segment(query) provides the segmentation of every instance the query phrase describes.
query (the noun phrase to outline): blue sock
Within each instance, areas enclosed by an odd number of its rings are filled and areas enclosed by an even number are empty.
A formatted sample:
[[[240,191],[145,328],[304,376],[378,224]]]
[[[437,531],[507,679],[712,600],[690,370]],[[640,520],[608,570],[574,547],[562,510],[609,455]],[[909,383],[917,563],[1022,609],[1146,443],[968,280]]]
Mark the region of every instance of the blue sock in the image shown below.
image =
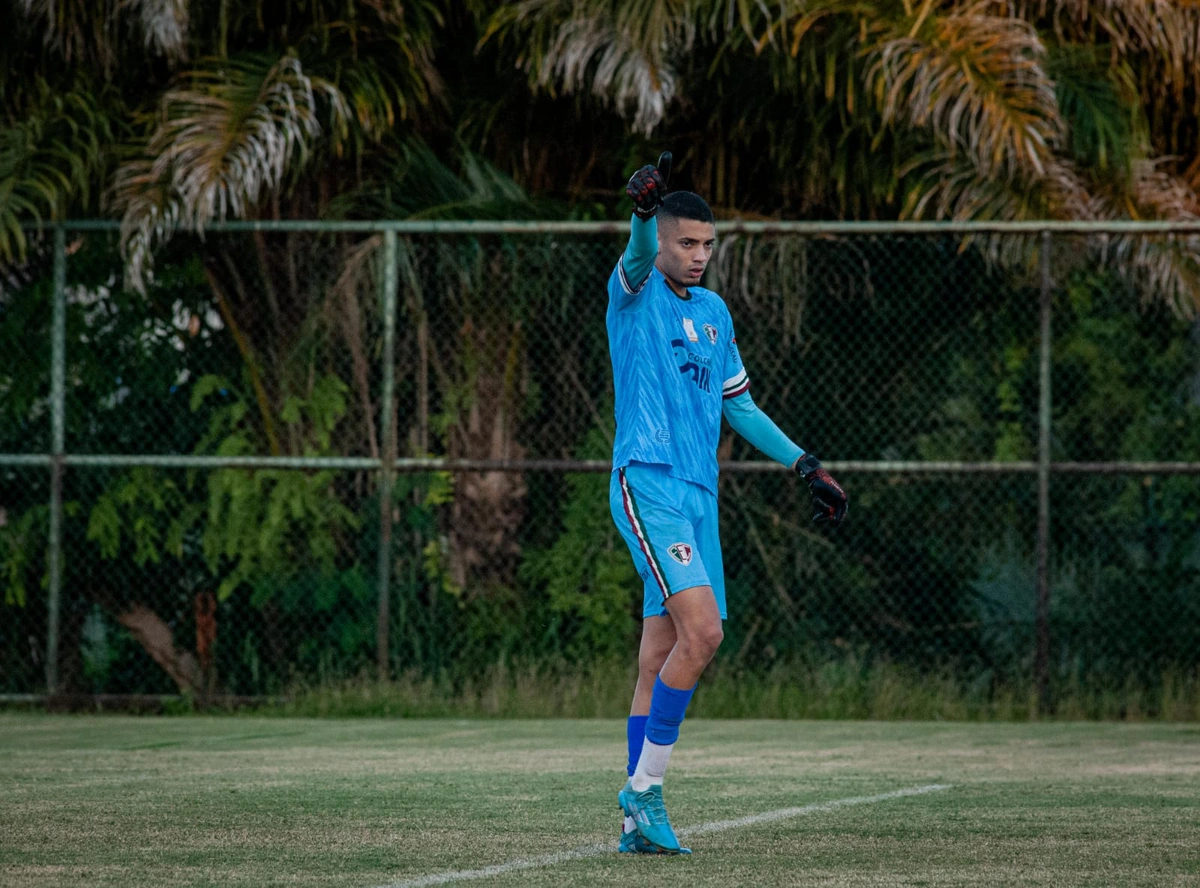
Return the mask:
[[[656,680],[652,695],[650,711],[645,731],[646,738],[656,745],[670,745],[676,742],[687,707],[695,690],[695,686],[687,690],[673,688],[665,684],[659,676]]]
[[[630,715],[627,721],[627,734],[628,752],[627,775],[631,777],[635,771],[639,760],[645,738],[648,715]]]

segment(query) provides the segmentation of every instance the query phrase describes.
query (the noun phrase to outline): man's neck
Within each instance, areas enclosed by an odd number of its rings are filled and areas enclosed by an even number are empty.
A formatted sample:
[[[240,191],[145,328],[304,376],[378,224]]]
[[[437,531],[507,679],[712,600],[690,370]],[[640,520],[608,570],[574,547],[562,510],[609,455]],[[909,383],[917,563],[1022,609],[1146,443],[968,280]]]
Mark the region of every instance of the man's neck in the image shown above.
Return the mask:
[[[686,301],[691,298],[687,287],[682,282],[678,281],[659,268],[659,270],[668,286],[677,297]]]

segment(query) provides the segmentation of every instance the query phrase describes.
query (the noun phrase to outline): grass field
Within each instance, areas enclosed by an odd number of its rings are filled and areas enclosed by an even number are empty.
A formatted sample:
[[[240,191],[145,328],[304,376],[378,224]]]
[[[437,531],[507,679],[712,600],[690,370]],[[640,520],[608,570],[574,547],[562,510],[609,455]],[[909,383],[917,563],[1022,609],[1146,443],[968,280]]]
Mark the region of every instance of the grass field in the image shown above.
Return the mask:
[[[1200,885],[1200,726],[1171,724],[858,722],[688,720],[667,777],[667,802],[676,826],[696,852],[689,858],[632,858],[615,854],[617,790],[623,781],[624,725],[620,720],[317,720],[282,718],[82,716],[0,713],[0,886],[30,886],[385,886],[455,884],[562,886],[603,884],[712,886],[805,885],[1151,886]]]

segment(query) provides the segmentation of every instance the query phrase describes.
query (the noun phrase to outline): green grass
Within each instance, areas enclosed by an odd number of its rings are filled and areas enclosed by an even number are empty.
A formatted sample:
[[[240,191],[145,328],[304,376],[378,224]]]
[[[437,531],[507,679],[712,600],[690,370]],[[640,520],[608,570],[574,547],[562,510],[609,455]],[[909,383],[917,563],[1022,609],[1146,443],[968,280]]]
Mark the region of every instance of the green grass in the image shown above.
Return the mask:
[[[818,663],[786,663],[764,672],[739,670],[718,662],[707,670],[689,712],[696,717],[798,719],[1028,720],[1041,718],[1033,682],[997,684],[948,667],[935,673],[881,661],[869,662],[852,657]],[[263,708],[261,713],[321,717],[376,717],[620,718],[628,711],[630,690],[636,681],[635,666],[626,660],[588,664],[496,665],[463,682],[408,674],[386,683],[370,677],[290,688],[285,700]],[[1129,681],[1115,686],[1097,681],[1057,681],[1052,688],[1056,720],[1129,720],[1200,721],[1200,672],[1183,675],[1167,672],[1151,686]]]
[[[616,840],[615,794],[623,779],[624,729],[622,720],[330,720],[206,716],[178,718],[0,713],[0,885],[7,886],[380,886],[444,872],[475,869]],[[468,884],[557,886],[686,884],[690,888],[771,885],[1179,886],[1200,884],[1200,727],[1184,724],[753,721],[688,719],[668,777],[667,800],[678,828],[937,783],[952,785],[944,791],[841,807],[693,836],[691,859],[631,859],[607,852],[499,874]]]

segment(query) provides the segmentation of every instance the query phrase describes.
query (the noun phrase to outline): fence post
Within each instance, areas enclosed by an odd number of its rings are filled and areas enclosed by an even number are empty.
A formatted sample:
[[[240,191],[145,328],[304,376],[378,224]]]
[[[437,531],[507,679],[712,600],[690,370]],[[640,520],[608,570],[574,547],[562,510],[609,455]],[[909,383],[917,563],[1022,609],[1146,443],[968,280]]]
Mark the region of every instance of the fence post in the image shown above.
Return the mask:
[[[1042,231],[1040,261],[1039,399],[1038,410],[1036,579],[1035,656],[1035,682],[1039,715],[1051,711],[1049,676],[1050,637],[1049,632],[1049,606],[1050,602],[1049,571],[1050,497],[1049,493],[1051,433],[1051,334],[1052,312],[1050,263],[1051,235],[1049,231]]]
[[[383,345],[382,354],[382,387],[380,417],[381,429],[381,462],[379,471],[380,529],[378,564],[378,604],[376,637],[378,674],[381,681],[389,679],[390,574],[391,556],[394,468],[397,455],[393,414],[394,386],[394,361],[397,287],[397,236],[394,230],[384,231],[382,290]]]
[[[47,695],[54,695],[58,689],[58,678],[62,576],[62,556],[63,482],[65,439],[64,429],[65,413],[65,362],[66,264],[65,232],[61,224],[54,228],[53,249],[53,295],[51,377],[51,484],[49,509],[47,633],[45,673]]]

